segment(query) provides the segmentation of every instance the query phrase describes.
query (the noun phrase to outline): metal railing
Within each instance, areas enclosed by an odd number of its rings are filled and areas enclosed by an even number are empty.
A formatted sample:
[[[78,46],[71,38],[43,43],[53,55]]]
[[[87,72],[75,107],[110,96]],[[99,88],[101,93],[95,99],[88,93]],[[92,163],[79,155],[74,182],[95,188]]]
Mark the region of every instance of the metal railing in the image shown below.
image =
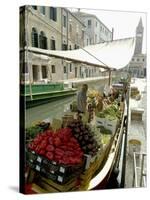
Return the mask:
[[[133,171],[134,169],[133,177],[133,181],[132,186],[135,187],[146,187],[146,176],[147,178],[146,170],[145,165],[146,167],[146,158],[147,154],[146,153],[142,153],[134,152],[133,155]]]

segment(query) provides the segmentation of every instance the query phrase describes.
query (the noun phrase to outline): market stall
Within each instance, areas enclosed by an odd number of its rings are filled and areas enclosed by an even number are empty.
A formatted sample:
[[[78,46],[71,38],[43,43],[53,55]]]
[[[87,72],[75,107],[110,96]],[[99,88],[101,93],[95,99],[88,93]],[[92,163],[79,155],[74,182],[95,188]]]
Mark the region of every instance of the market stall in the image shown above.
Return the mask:
[[[124,110],[124,106],[120,107],[121,103],[125,104],[118,97],[110,101],[110,97],[103,98],[99,92],[90,90],[88,94],[88,99],[87,112],[79,116],[76,111],[75,102],[73,102],[74,106],[71,106],[71,110],[66,112],[62,119],[55,119],[51,122],[46,121],[38,122],[26,130],[26,187],[27,193],[40,192],[44,191],[47,192],[53,192],[76,191],[96,189],[96,187],[103,188],[108,180],[116,160],[118,154],[120,141],[122,137]],[[30,184],[31,190],[27,191]],[[92,109],[92,118],[91,115],[91,107]]]
[[[35,193],[56,192],[77,191],[97,189],[105,187],[109,180],[111,173],[118,162],[121,142],[122,141],[125,112],[126,110],[125,106],[124,91],[122,88],[117,90],[112,88],[113,90],[105,96],[97,91],[88,91],[88,103],[86,111],[84,114],[77,114],[76,102],[72,102],[70,106],[70,111],[67,111],[61,119],[54,119],[51,121],[48,120],[36,123],[31,127],[26,130],[26,134],[25,185],[24,192],[28,194]],[[118,40],[90,46],[83,49],[68,51],[53,51],[36,49],[39,53],[43,53],[46,55],[76,62],[81,62],[88,65],[92,65],[109,71],[113,69],[118,69],[127,65],[131,58],[134,51],[134,46],[135,42],[133,38]],[[34,53],[35,49],[31,47],[28,51]],[[122,54],[118,58],[118,52]]]

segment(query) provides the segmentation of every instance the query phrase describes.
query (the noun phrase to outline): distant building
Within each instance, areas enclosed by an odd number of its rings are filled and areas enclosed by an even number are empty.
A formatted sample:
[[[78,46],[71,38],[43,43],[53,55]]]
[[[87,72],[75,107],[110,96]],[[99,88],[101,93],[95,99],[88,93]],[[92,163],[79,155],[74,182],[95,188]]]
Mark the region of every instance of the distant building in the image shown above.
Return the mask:
[[[142,20],[141,17],[138,25],[136,29],[136,41],[134,54],[131,61],[129,65],[129,70],[131,74],[132,77],[144,77],[146,74],[146,55],[142,53],[143,40],[143,36],[144,28],[142,22]]]
[[[96,44],[107,41],[112,41],[113,37],[113,32],[109,30],[109,28],[104,25],[105,24],[101,22],[100,19],[97,18],[96,15],[85,13],[78,11],[79,12],[74,12],[74,15],[78,17],[84,24],[86,26],[85,30],[84,45],[85,46],[93,44]]]
[[[77,12],[73,12],[73,14],[77,17],[84,23],[85,27],[84,44],[84,46],[86,46],[100,43],[108,41],[112,41],[113,39],[113,31],[109,30],[110,29],[106,26],[105,26],[103,22],[101,22],[99,18],[96,17],[98,16],[91,14],[82,12],[81,13],[79,9]],[[86,67],[82,68],[84,78],[85,77],[91,77],[100,76],[101,74],[100,70],[98,68],[94,67],[90,66],[92,67]]]

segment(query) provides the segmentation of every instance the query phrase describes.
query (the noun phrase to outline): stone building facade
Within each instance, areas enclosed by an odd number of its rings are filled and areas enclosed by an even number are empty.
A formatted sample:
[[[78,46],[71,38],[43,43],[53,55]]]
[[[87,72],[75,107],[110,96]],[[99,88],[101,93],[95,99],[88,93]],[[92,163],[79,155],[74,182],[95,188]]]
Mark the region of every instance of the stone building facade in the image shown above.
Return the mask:
[[[20,8],[20,48],[21,52],[20,55],[20,59],[21,73],[26,82],[49,82],[53,81],[53,82],[70,78],[80,77],[80,72],[79,67],[72,63],[69,63],[61,59],[49,58],[46,56],[31,52],[23,49],[26,47],[33,47],[42,49],[53,50],[59,50],[76,49],[83,46],[84,34],[84,24],[77,18],[68,10],[64,8],[59,8],[40,6],[27,6]]]
[[[69,62],[62,59],[53,58],[48,56],[37,53],[35,49],[56,50],[71,50],[75,49],[82,48],[87,45],[96,44],[105,41],[112,41],[112,32],[95,16],[90,14],[82,18],[69,10],[65,8],[56,7],[36,6],[25,6],[20,8],[20,67],[21,79],[24,82],[29,83],[52,82],[61,81],[74,78],[81,78],[99,76],[100,72],[98,68],[94,68],[93,66],[87,66],[82,64]],[[35,51],[33,53],[27,49],[30,47],[34,47]],[[92,23],[90,27],[88,27],[88,23]]]

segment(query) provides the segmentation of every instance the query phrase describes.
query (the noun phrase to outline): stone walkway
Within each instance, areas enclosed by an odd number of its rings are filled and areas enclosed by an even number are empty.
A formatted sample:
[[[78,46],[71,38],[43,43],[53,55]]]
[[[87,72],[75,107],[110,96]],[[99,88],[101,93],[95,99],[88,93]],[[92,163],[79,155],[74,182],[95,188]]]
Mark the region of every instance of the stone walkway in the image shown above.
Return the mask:
[[[134,139],[139,140],[141,143],[141,152],[147,153],[146,152],[146,110],[147,112],[146,105],[146,80],[144,79],[136,79],[134,84],[130,85],[137,86],[140,91],[141,96],[141,100],[138,101],[134,99],[130,99],[130,105],[129,120],[129,124],[128,137],[127,154],[126,171],[125,184],[125,188],[130,188],[134,186],[132,184],[133,180],[133,155],[131,149],[132,149],[132,145],[130,149],[129,146],[129,140]],[[131,113],[131,109],[137,109],[135,108],[143,109],[144,111],[142,118],[142,121],[131,121],[131,117],[130,119]],[[145,166],[146,168],[146,164],[145,162]]]

